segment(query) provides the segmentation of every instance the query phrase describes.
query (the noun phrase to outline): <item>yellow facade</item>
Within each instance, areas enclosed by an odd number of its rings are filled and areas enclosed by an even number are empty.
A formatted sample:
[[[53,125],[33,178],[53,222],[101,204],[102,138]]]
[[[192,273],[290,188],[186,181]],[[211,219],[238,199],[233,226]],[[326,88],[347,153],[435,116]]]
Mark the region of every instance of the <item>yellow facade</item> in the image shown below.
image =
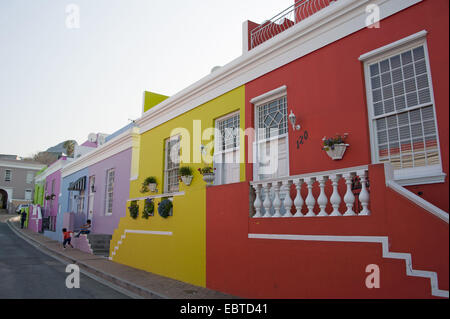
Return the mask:
[[[242,86],[173,119],[142,134],[140,140],[141,144],[139,156],[139,170],[138,179],[130,182],[130,199],[138,199],[139,209],[139,215],[137,219],[131,219],[128,209],[126,217],[122,218],[113,235],[111,242],[110,255],[114,261],[160,275],[172,278],[203,287],[206,285],[206,185],[197,169],[205,166],[205,163],[193,163],[201,157],[200,145],[207,145],[214,140],[214,136],[200,141],[193,136],[199,133],[198,124],[201,123],[201,134],[208,128],[213,128],[215,119],[236,111],[240,111],[240,123],[241,129],[245,129],[245,88]],[[157,209],[157,204],[161,199],[155,198],[155,214],[147,219],[141,218],[144,205],[144,197],[163,193],[165,148],[165,140],[177,133],[177,129],[185,130],[189,135],[181,135],[181,166],[191,166],[194,171],[194,177],[191,185],[187,186],[180,182],[179,187],[179,193],[173,196],[173,215],[165,219],[159,216]],[[142,194],[140,191],[142,183],[148,176],[156,176],[158,183],[158,193],[148,193]],[[240,180],[245,181],[245,164],[241,159]],[[242,135],[240,145],[244,145]],[[190,148],[186,150],[187,140]],[[188,160],[186,155],[190,155]]]

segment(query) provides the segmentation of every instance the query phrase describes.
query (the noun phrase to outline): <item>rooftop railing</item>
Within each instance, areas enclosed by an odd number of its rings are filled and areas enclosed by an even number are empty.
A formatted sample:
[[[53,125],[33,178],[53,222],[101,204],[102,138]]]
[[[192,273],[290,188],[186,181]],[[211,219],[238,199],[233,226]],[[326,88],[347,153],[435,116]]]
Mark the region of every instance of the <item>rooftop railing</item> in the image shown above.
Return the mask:
[[[296,24],[311,16],[337,0],[300,0],[295,3],[295,5],[291,6],[275,16],[271,19],[264,22],[253,30],[251,33],[251,49],[252,49]]]

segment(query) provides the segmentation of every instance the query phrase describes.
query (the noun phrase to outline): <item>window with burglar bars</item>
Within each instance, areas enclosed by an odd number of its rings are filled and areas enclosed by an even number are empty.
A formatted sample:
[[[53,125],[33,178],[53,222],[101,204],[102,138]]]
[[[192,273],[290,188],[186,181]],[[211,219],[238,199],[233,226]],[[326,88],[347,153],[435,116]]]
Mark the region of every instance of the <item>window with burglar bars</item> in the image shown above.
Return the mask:
[[[165,193],[169,193],[178,192],[179,188],[179,184],[180,150],[180,136],[170,138],[165,141],[165,178],[164,189]]]
[[[240,116],[239,112],[235,112],[235,113],[227,115],[216,120],[216,128],[218,131],[215,137],[214,167],[216,171],[214,184],[217,185],[239,182],[240,178],[240,154],[239,150],[240,142],[240,136],[239,132],[240,126]]]
[[[289,175],[288,150],[288,127],[287,104],[287,95],[276,98],[269,102],[259,105],[255,105],[256,131],[257,140],[255,145],[256,157],[254,168],[254,179],[259,180],[268,179],[285,176]]]
[[[107,169],[106,178],[106,182],[105,203],[105,214],[110,216],[113,212],[113,193],[114,189],[115,169],[113,168],[108,170]]]
[[[285,96],[278,99],[265,104],[261,105],[257,107],[257,111],[258,121],[257,125],[258,133],[257,131],[259,141],[282,135],[287,134],[288,130],[287,115],[287,100],[286,96]]]
[[[5,174],[4,179],[5,182],[10,182],[12,177],[12,173],[11,170],[7,170],[9,169],[5,170]]]
[[[34,172],[27,172],[26,179],[26,183],[30,184],[33,183],[34,176]]]
[[[438,145],[438,139],[428,63],[424,45],[420,45],[370,64],[368,68],[370,83],[372,120],[374,124],[374,134],[376,149],[376,156],[379,162],[390,162],[395,169],[413,168],[441,164]]]
[[[217,120],[216,125],[221,134],[217,138],[217,151],[222,152],[231,149],[239,148],[240,138],[239,134],[240,122],[240,116],[238,112],[237,114],[221,119]]]

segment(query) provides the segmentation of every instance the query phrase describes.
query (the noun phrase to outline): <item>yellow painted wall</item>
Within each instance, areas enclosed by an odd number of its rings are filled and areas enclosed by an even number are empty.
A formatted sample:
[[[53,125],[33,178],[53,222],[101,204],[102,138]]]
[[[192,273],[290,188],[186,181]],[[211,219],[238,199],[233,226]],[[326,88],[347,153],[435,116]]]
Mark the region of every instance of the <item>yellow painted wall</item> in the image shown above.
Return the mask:
[[[161,275],[205,287],[206,283],[206,185],[197,169],[206,166],[201,163],[192,163],[195,151],[200,154],[199,142],[193,143],[193,120],[201,120],[202,132],[206,128],[214,128],[214,120],[235,111],[240,111],[240,128],[245,129],[245,90],[242,86],[142,134],[139,158],[139,175],[137,180],[130,183],[130,199],[145,197],[156,193],[140,193],[141,185],[145,178],[151,176],[156,176],[158,183],[158,190],[161,194],[163,190],[164,156],[165,140],[170,137],[175,128],[185,128],[190,132],[191,158],[190,163],[180,163],[192,167],[194,171],[194,178],[190,186],[186,186],[180,181],[179,191],[186,194],[173,197],[173,215],[165,219],[159,216],[157,209],[157,204],[160,200],[155,200],[155,215],[147,220],[142,218],[142,212],[144,205],[144,200],[139,201],[139,217],[135,220],[131,218],[127,209],[127,216],[121,219],[111,241],[111,254],[116,248],[116,255],[111,255],[114,261]],[[128,234],[122,240],[125,230],[136,230],[174,232],[172,236],[166,236],[150,234]],[[245,181],[245,165],[242,160],[240,175],[241,181]],[[204,140],[200,143],[206,145],[214,139]],[[241,145],[245,144],[241,136]],[[118,240],[123,241],[119,246]]]

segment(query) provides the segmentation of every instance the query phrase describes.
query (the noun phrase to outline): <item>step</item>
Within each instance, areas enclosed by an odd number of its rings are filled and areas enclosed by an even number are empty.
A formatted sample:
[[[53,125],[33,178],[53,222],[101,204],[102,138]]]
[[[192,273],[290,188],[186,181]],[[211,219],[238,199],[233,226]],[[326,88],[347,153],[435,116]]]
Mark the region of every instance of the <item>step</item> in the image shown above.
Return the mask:
[[[110,247],[108,246],[96,245],[92,245],[91,243],[91,249],[94,250],[109,250]]]
[[[99,256],[103,256],[108,257],[109,255],[109,250],[97,250],[99,251],[94,251],[94,255]]]
[[[107,240],[112,238],[112,235],[104,234],[89,234],[86,236],[90,239],[93,238],[91,239]]]

